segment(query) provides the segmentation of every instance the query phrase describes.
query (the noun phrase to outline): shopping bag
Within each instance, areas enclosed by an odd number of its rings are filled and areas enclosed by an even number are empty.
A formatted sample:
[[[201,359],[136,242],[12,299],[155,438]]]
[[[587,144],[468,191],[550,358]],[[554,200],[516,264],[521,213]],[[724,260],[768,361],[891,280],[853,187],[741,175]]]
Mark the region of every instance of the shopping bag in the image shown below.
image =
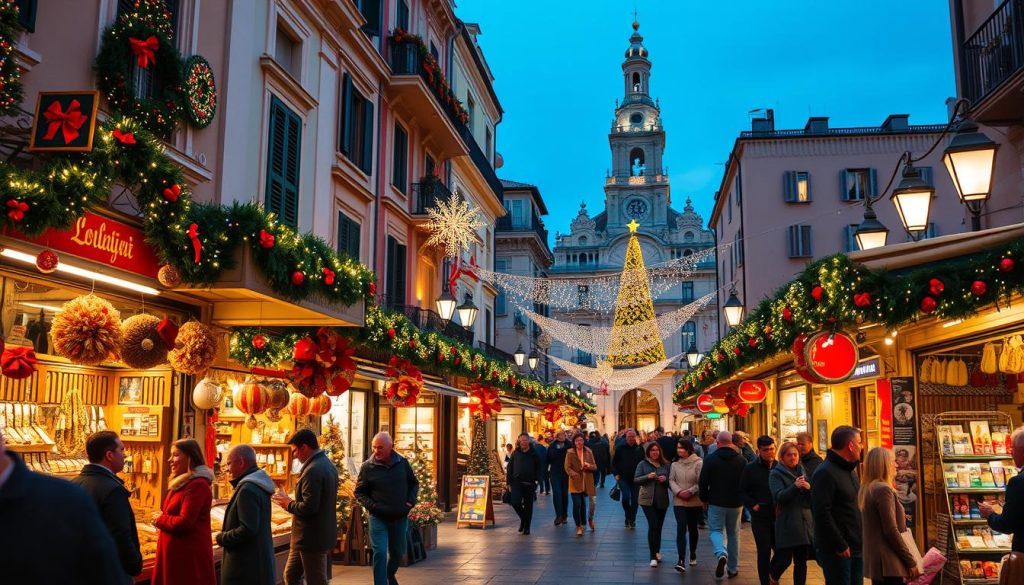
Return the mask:
[[[947,559],[937,548],[932,547],[925,554],[920,563],[921,575],[911,580],[907,581],[907,585],[929,585],[941,571],[946,563]],[[908,531],[901,534],[908,534]],[[916,546],[911,550],[916,550]]]
[[[615,501],[619,501],[621,497],[621,491],[618,486],[614,486],[609,492],[609,497]]]

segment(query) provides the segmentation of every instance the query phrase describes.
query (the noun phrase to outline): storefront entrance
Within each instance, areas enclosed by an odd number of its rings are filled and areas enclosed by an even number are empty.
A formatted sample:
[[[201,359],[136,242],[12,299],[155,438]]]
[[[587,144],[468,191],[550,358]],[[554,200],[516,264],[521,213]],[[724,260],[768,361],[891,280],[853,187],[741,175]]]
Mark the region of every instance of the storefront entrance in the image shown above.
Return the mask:
[[[653,430],[660,425],[660,409],[657,397],[649,391],[642,389],[634,389],[629,391],[620,399],[618,419],[620,425],[624,425],[628,428],[633,428],[638,430],[649,431]]]

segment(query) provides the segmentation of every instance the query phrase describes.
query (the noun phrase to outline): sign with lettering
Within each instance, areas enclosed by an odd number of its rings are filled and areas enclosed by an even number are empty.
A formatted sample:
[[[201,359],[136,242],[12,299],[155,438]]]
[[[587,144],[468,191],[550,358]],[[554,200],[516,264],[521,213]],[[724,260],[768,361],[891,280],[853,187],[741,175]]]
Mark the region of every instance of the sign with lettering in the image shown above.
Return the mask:
[[[119,221],[86,211],[68,230],[51,229],[36,237],[27,237],[16,233],[12,236],[58,251],[66,253],[149,278],[155,278],[160,266],[160,262],[152,248],[144,242],[145,235],[142,230]]]
[[[819,383],[832,384],[848,380],[858,364],[859,352],[856,341],[846,333],[840,331],[815,333],[809,336],[799,335],[792,346],[797,372],[810,381]]]
[[[761,380],[747,380],[739,383],[737,391],[738,395],[743,402],[750,403],[760,403],[765,399],[768,389],[767,384]]]
[[[490,496],[490,476],[465,475],[462,479],[457,516],[457,529],[463,525],[470,526],[479,526],[485,529],[488,520],[493,526],[495,522],[492,502]]]
[[[711,412],[714,408],[713,397],[709,394],[705,393],[698,396],[696,403],[697,408],[700,412],[705,413]]]

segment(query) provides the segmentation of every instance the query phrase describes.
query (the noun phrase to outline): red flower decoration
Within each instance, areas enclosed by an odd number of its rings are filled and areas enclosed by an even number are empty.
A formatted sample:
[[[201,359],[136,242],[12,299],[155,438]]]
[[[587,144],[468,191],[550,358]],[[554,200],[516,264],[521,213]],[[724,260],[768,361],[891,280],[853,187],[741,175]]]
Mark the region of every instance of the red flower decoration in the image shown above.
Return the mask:
[[[28,211],[29,207],[27,203],[19,201],[15,199],[8,199],[6,203],[8,210],[7,216],[14,222],[19,222],[24,218],[24,214]]]
[[[871,299],[870,294],[866,292],[854,294],[854,303],[857,307],[861,308],[865,308],[871,305]]]
[[[548,404],[544,407],[544,416],[546,420],[553,424],[558,421],[561,417],[561,407],[557,404],[552,403]]]
[[[819,285],[817,285],[812,288],[811,295],[816,302],[821,302],[824,294],[824,289]]]
[[[752,348],[756,347],[757,345],[757,339],[754,337],[749,337],[748,342],[748,346]]]
[[[269,249],[274,247],[276,239],[274,235],[270,233],[263,229],[260,229],[259,236],[260,246],[265,249]]]
[[[930,313],[936,310],[937,306],[937,301],[933,297],[927,296],[920,301],[920,310],[925,313]]]
[[[395,406],[410,406],[416,403],[419,394],[424,384],[421,371],[407,359],[399,359],[393,356],[390,361],[386,373],[389,383],[385,393],[388,400]]]
[[[173,203],[177,202],[179,198],[181,193],[181,187],[177,184],[173,184],[172,186],[163,189],[162,194],[166,201]]]
[[[323,281],[325,285],[330,286],[335,283],[336,273],[328,267],[322,267]]]
[[[291,281],[294,286],[300,286],[304,283],[305,275],[300,271],[297,270],[292,273],[291,277]]]
[[[13,347],[5,349],[0,357],[0,373],[9,378],[16,379],[22,379],[30,377],[36,370],[37,359],[33,349],[28,347]]]
[[[370,282],[368,286],[368,290],[371,295],[376,293],[376,286],[374,282]]]
[[[116,129],[111,132],[112,136],[118,140],[122,145],[134,145],[137,143],[133,133],[129,132],[123,132],[119,129]]]
[[[1004,258],[1000,260],[999,267],[999,271],[1006,273],[1010,272],[1014,270],[1015,264],[1014,260],[1009,258]]]
[[[348,347],[348,339],[329,328],[322,327],[315,333],[315,338],[306,337],[296,342],[293,352],[294,365],[288,376],[290,380],[299,392],[310,397],[316,397],[326,392],[330,396],[338,396],[345,392],[355,379],[356,365],[352,357],[354,350]]]
[[[971,291],[974,296],[979,297],[984,296],[987,292],[987,284],[983,281],[977,280],[972,283],[971,287]]]

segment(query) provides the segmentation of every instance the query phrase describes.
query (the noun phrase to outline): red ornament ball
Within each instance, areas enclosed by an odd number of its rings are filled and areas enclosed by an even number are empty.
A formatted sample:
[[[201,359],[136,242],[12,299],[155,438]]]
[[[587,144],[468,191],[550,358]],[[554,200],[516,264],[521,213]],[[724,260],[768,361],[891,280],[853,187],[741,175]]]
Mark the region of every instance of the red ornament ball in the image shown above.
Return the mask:
[[[302,272],[297,270],[292,273],[291,277],[291,281],[293,285],[298,286],[302,285],[306,276]]]
[[[1011,272],[1015,267],[1015,263],[1013,259],[1009,258],[1002,258],[999,263],[999,271],[1006,273]]]
[[[971,288],[971,292],[974,296],[979,297],[984,296],[987,292],[987,283],[981,280],[977,280],[972,283]]]
[[[930,313],[935,311],[937,307],[937,301],[933,297],[927,296],[921,300],[920,305],[920,310],[925,313]]]
[[[252,342],[253,347],[259,350],[261,350],[266,346],[267,340],[265,336],[261,334],[257,334],[257,335],[253,337]]]
[[[387,334],[390,339],[394,339],[396,335],[396,331],[394,328],[390,328],[387,330]]]
[[[787,306],[783,308],[782,317],[785,321],[790,322],[793,320],[793,312],[791,308]]]
[[[37,255],[35,263],[39,271],[44,274],[48,274],[52,273],[56,270],[59,263],[59,258],[56,252],[49,250],[43,250]]]
[[[161,285],[170,288],[174,288],[181,284],[182,279],[180,271],[175,267],[169,264],[164,264],[158,272],[157,278]]]
[[[929,282],[929,289],[932,295],[937,296],[942,294],[944,290],[944,283],[940,280],[936,278],[932,278]]]
[[[817,285],[812,288],[811,295],[816,302],[821,302],[824,294],[824,289],[819,285]]]
[[[460,365],[461,361],[460,357],[456,356],[455,361],[454,360],[455,365]]]
[[[416,340],[411,338],[408,344],[411,350],[412,349],[416,347]]]
[[[369,292],[371,295],[376,293],[376,286],[374,282],[370,282],[372,283],[369,283]]]
[[[444,355],[439,353],[437,356],[438,363],[439,362],[443,362],[445,358],[444,359]]]
[[[741,354],[741,349],[739,346],[735,346],[733,349],[734,354],[738,356]]]
[[[752,348],[757,346],[757,339],[754,337],[750,337],[748,340],[748,346]]]

